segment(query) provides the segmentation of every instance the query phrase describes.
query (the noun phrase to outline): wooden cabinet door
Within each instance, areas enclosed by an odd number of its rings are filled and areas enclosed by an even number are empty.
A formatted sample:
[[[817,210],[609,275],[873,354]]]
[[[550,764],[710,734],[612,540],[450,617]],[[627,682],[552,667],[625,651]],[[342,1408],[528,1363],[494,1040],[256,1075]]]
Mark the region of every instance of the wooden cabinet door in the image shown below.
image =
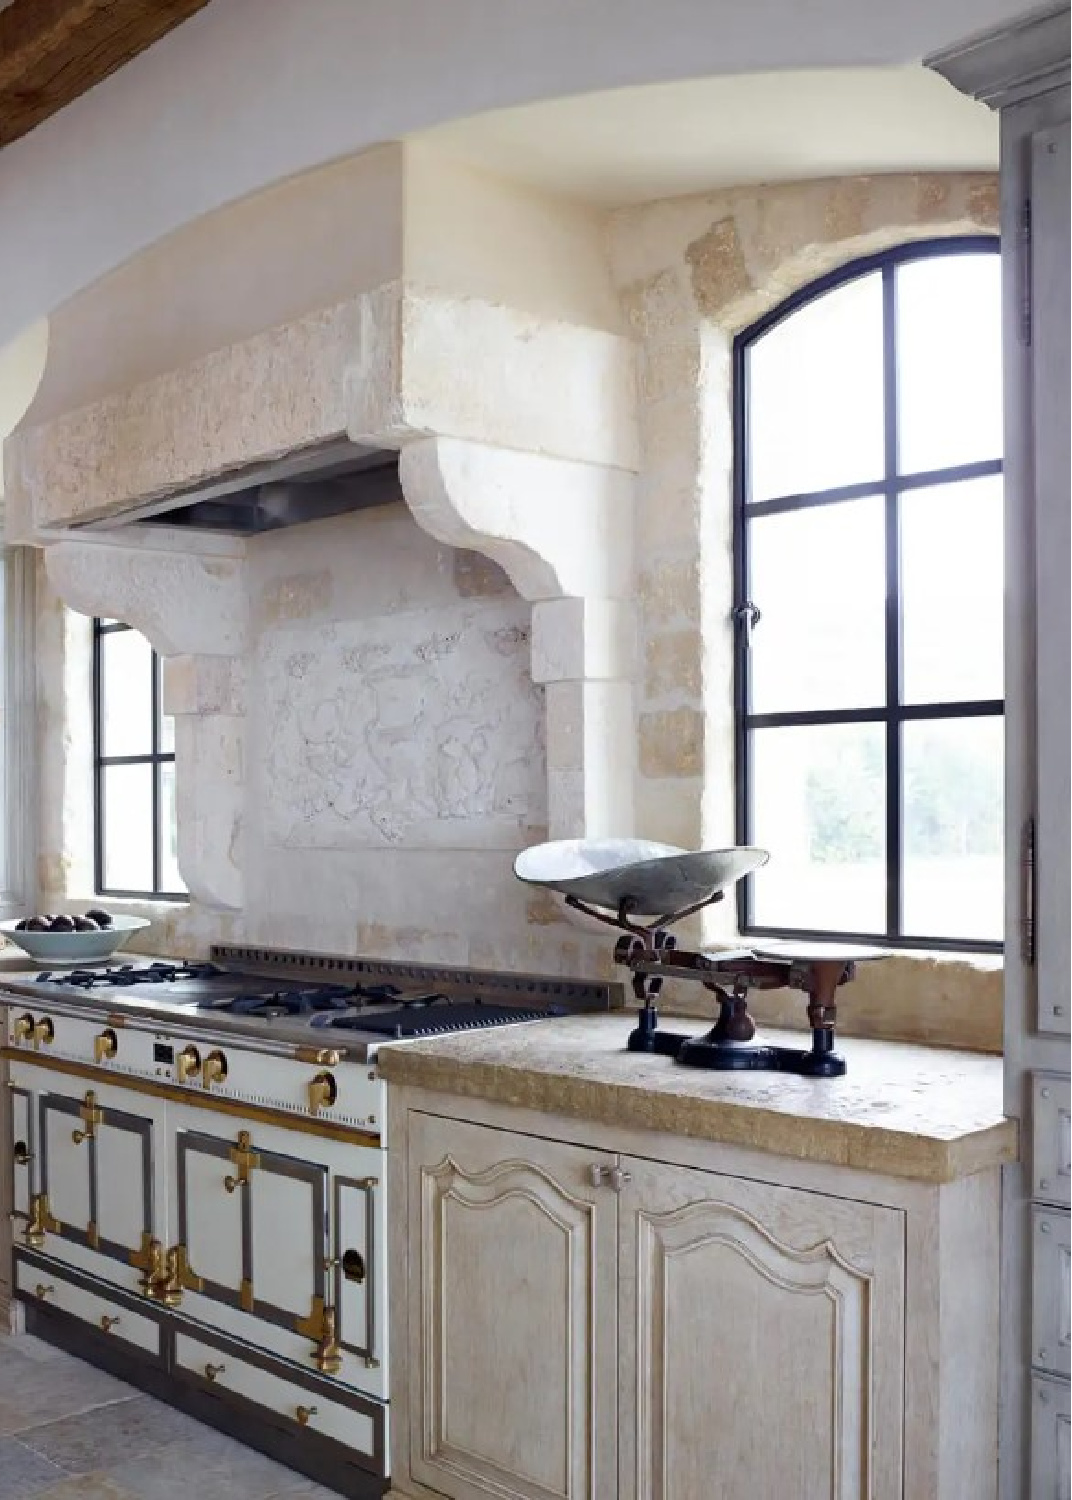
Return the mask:
[[[900,1211],[627,1158],[620,1207],[621,1472],[618,1493],[624,1500],[755,1500],[762,1495],[794,1500],[902,1500],[904,1229]]]
[[[610,1189],[591,1186],[591,1166],[611,1167],[616,1159],[605,1154],[412,1112],[408,1117],[409,1240],[411,1245],[407,1341],[410,1390],[409,1469],[413,1478],[453,1500],[493,1495],[502,1500],[602,1500],[616,1493],[616,1197]]]

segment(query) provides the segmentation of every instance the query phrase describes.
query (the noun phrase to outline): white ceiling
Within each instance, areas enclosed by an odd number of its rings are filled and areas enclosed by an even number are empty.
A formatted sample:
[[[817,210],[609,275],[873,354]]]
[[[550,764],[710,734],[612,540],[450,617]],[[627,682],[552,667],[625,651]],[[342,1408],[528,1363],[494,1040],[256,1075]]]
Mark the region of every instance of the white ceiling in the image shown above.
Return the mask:
[[[923,66],[757,73],[624,89],[487,113],[434,128],[415,137],[469,163],[550,191],[604,205],[635,203],[744,183],[905,170],[997,170],[999,125],[993,111],[965,97]]]

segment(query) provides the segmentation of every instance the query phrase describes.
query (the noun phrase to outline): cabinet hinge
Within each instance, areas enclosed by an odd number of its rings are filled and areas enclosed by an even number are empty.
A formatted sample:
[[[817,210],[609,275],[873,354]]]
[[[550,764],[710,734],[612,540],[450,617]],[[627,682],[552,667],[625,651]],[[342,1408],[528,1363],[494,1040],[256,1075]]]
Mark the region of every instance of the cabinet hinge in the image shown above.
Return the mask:
[[[1032,339],[1032,207],[1030,199],[1025,199],[1021,207],[1019,227],[1020,303],[1019,318],[1021,343],[1030,347]]]
[[[1022,844],[1021,867],[1021,958],[1025,965],[1033,968],[1035,961],[1035,820],[1031,817],[1024,825]]]

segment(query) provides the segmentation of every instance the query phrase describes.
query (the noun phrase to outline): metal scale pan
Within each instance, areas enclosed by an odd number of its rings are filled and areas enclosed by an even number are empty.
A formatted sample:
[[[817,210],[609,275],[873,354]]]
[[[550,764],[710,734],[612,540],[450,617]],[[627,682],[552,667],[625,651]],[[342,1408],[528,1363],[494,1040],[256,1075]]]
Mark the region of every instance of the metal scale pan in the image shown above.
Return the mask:
[[[582,905],[635,916],[675,917],[714,901],[742,878],[767,862],[769,855],[762,849],[745,847],[693,852],[672,845],[636,839],[576,840],[551,841],[522,851],[515,860],[515,873],[521,881],[550,889]]]

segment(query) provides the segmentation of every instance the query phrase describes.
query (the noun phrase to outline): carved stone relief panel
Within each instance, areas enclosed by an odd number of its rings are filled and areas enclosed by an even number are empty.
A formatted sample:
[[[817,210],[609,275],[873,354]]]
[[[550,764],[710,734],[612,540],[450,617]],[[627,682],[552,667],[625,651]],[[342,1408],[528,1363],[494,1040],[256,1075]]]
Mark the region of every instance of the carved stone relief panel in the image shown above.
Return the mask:
[[[380,618],[277,631],[261,643],[258,667],[265,725],[271,729],[265,751],[267,838],[271,845],[294,848],[348,849],[366,847],[517,847],[520,829],[546,821],[546,783],[542,695],[529,676],[529,609],[513,600],[445,610],[419,610]]]

